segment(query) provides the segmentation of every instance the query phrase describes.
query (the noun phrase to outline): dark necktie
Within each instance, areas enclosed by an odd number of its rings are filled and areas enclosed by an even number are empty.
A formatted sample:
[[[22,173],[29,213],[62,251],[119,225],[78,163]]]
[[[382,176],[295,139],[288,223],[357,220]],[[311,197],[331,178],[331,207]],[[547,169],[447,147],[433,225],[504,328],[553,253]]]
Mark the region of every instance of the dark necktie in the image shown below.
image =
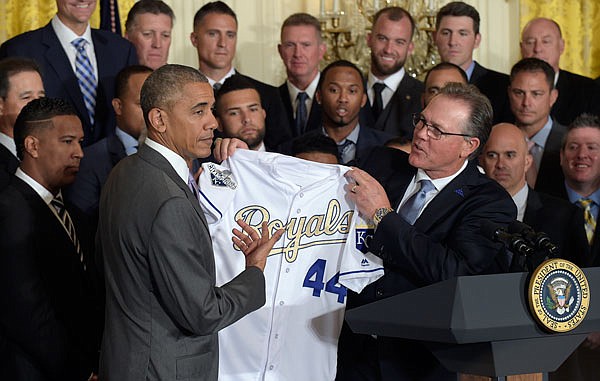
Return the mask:
[[[297,96],[297,105],[295,123],[295,127],[297,136],[304,134],[307,118],[307,112],[306,101],[308,98],[307,92],[300,92]]]
[[[220,88],[221,88],[222,84],[218,82],[215,82],[213,85],[214,94],[216,95]]]
[[[72,242],[75,247],[79,259],[83,266],[85,271],[85,265],[83,256],[83,252],[81,249],[72,220],[68,212],[65,207],[61,194],[59,193],[51,202],[51,204],[55,209]]]
[[[375,83],[373,86],[374,94],[374,98],[373,105],[372,109],[375,120],[376,122],[383,110],[383,104],[382,93],[386,86],[384,83]]]
[[[409,223],[413,225],[422,210],[429,192],[435,189],[433,184],[430,180],[424,179],[419,181],[420,185],[420,190],[411,196],[404,204],[399,210],[399,214]]]
[[[348,139],[347,139],[342,143],[337,145],[340,163],[345,164],[346,164],[352,160],[354,159],[349,157],[347,161],[344,156],[345,156],[347,152],[352,146],[355,143]]]
[[[86,52],[85,48],[88,43],[84,38],[77,38],[70,43],[77,49],[75,65],[76,70],[75,74],[83,97],[84,103],[90,119],[91,125],[94,125],[95,115],[96,96],[97,86],[97,81],[94,74],[91,62]]]

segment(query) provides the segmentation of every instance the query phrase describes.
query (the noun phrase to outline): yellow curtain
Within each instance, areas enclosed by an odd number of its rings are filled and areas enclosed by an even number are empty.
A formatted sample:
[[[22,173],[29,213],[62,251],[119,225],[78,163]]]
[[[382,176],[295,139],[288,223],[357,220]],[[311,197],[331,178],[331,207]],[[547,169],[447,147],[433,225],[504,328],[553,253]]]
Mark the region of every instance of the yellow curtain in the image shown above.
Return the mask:
[[[0,43],[14,36],[30,30],[36,29],[46,25],[56,12],[56,2],[51,0],[0,0]],[[128,13],[136,0],[119,0],[118,4],[120,19],[123,32],[124,30],[124,24]],[[97,28],[100,23],[99,4],[90,20],[91,27]]]
[[[583,75],[595,78],[600,76],[600,2],[596,0],[520,0],[520,22],[521,30],[528,21],[536,17],[546,17],[554,20],[560,25],[565,43],[565,51],[561,57],[560,62],[561,68]]]

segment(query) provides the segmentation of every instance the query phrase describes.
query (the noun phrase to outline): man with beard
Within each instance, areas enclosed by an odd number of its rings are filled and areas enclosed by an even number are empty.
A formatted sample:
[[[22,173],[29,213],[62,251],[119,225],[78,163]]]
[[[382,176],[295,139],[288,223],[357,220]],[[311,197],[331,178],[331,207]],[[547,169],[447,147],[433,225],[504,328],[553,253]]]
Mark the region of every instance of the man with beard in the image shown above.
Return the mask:
[[[263,140],[265,135],[265,123],[266,113],[261,104],[261,98],[253,83],[248,80],[244,77],[236,74],[228,78],[216,94],[215,111],[215,115],[218,122],[218,129],[225,138],[237,138],[243,141],[247,144],[249,149],[259,151],[272,151],[271,147],[266,147]]]
[[[396,136],[405,136],[411,139],[414,130],[411,120],[411,114],[421,111],[421,95],[423,91],[423,83],[406,74],[404,66],[407,56],[412,53],[414,47],[412,41],[415,28],[414,20],[408,12],[400,7],[387,7],[376,13],[373,20],[372,32],[367,35],[367,43],[371,51],[371,64],[367,81],[367,92],[369,100],[361,117],[361,122],[375,129],[384,131]]]

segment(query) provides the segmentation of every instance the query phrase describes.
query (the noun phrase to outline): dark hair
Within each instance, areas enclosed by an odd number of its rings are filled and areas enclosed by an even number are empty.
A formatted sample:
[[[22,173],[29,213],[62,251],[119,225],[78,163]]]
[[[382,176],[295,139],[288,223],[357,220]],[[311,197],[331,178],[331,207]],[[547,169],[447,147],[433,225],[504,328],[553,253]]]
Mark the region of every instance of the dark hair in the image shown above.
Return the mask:
[[[122,69],[117,75],[115,79],[115,98],[120,98],[126,91],[128,87],[128,83],[131,76],[142,73],[150,73],[154,70],[144,65],[132,65]]]
[[[388,19],[392,21],[399,21],[403,18],[408,18],[411,26],[411,38],[413,37],[416,29],[415,21],[408,11],[401,7],[395,6],[390,7],[382,8],[374,15],[372,24],[373,26],[376,24],[380,17],[384,16]]]
[[[322,72],[318,84],[317,89],[320,90],[325,78],[328,71],[334,68],[339,67],[346,67],[354,69],[359,75],[362,88],[363,92],[366,92],[365,84],[363,74],[357,66],[351,62],[346,60],[339,60],[331,63],[325,67]]]
[[[409,145],[413,142],[406,136],[397,136],[387,140],[383,145],[389,147],[395,145],[401,146],[404,145]]]
[[[136,17],[141,14],[150,13],[156,15],[164,14],[170,17],[172,24],[175,20],[175,15],[172,9],[167,4],[160,0],[140,0],[135,2],[129,12],[125,23],[125,27],[126,31],[131,30],[135,23]]]
[[[516,75],[522,72],[528,72],[532,73],[539,72],[543,73],[545,75],[547,84],[548,84],[550,89],[554,89],[554,84],[555,72],[551,65],[544,61],[537,58],[530,57],[522,59],[515,64],[512,68],[510,74],[510,79],[511,85]]]
[[[206,15],[210,13],[214,13],[228,15],[234,18],[236,25],[238,24],[237,17],[235,13],[227,4],[222,1],[215,1],[204,4],[196,13],[194,17],[193,24],[194,29],[200,24],[202,20]]]
[[[430,74],[431,73],[435,71],[447,70],[451,70],[453,69],[460,73],[460,74],[464,80],[465,83],[469,83],[467,75],[463,69],[459,66],[449,62],[441,62],[430,69],[427,73],[424,80],[424,84],[425,82],[426,84]]]
[[[23,57],[10,57],[0,60],[0,97],[5,98],[10,90],[10,78],[13,76],[22,72],[37,72],[41,76],[41,71],[39,65],[34,60]]]
[[[320,153],[331,154],[335,156],[339,161],[339,154],[337,145],[333,139],[320,133],[308,133],[295,138],[292,142],[292,155],[297,156],[304,153],[312,153],[316,152]]]
[[[479,152],[486,143],[488,139],[491,130],[493,117],[493,110],[489,99],[478,90],[478,88],[471,84],[464,84],[451,82],[442,88],[438,96],[445,96],[451,99],[461,101],[469,107],[470,111],[470,115],[461,129],[463,134],[467,134],[480,140],[480,144],[477,150],[472,153],[469,158],[474,158],[478,156]]]
[[[207,78],[196,69],[187,66],[175,64],[166,64],[156,70],[147,78],[142,87],[140,101],[144,116],[145,121],[148,126],[150,125],[148,117],[149,111],[153,108],[171,109],[174,102],[180,99],[182,89],[186,84],[199,82],[208,83]]]
[[[70,115],[77,116],[77,113],[71,104],[61,99],[55,98],[42,97],[31,101],[23,107],[15,122],[14,131],[14,137],[18,158],[23,161],[24,153],[24,141],[27,136],[31,135],[33,131],[42,128],[52,127],[52,123],[50,123],[50,119],[57,116]],[[49,122],[47,123],[34,123],[36,122]]]
[[[569,133],[574,130],[580,128],[584,128],[586,127],[600,129],[600,118],[598,115],[594,115],[589,113],[583,113],[577,117],[569,124],[567,128],[567,133],[563,137],[561,146],[561,150],[564,150]]]
[[[238,74],[234,74],[225,80],[223,84],[215,94],[215,113],[219,113],[218,112],[220,105],[221,97],[229,92],[242,90],[249,89],[255,90],[258,95],[259,101],[260,103],[260,94],[257,89],[253,82],[252,82],[245,77]]]
[[[473,28],[475,34],[479,34],[480,22],[480,16],[477,10],[472,6],[463,2],[457,1],[455,2],[451,2],[442,7],[438,12],[436,16],[436,30],[439,31],[439,28],[442,18],[446,16],[451,16],[458,17],[465,16],[471,18],[473,21]]]
[[[312,26],[316,30],[319,41],[321,40],[322,36],[321,24],[319,20],[315,17],[309,14],[305,13],[294,13],[285,19],[281,27],[282,32],[284,28],[292,26]]]

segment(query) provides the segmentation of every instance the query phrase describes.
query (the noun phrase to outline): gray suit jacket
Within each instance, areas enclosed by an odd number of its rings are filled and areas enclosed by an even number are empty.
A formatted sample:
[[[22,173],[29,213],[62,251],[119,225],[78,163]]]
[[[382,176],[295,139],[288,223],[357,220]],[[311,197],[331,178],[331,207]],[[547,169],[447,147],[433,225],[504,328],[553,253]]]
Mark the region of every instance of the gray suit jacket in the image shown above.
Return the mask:
[[[106,286],[106,320],[101,353],[100,376],[103,380],[216,380],[218,369],[218,331],[263,305],[265,301],[264,275],[257,267],[250,267],[226,285],[216,288],[213,250],[207,224],[197,200],[166,159],[153,149],[144,145],[136,154],[122,160],[111,173],[102,192],[97,240],[99,259],[103,261]]]

